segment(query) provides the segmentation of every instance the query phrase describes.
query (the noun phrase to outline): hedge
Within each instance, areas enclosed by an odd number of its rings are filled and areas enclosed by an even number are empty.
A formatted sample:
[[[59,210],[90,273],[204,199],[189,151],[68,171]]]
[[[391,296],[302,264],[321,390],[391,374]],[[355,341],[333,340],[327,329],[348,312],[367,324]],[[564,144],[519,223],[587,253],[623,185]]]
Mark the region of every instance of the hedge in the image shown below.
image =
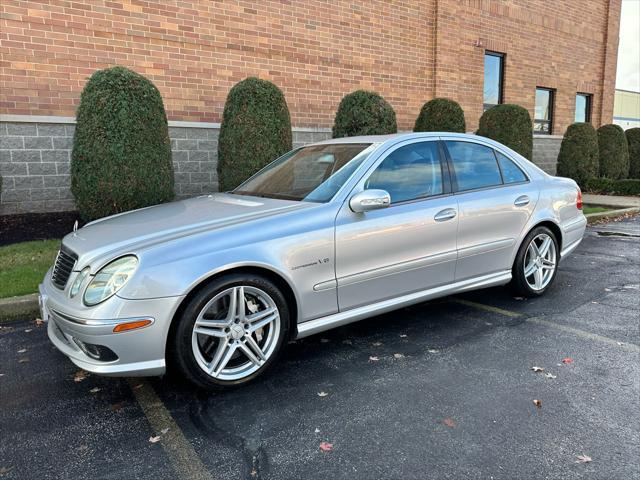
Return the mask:
[[[254,77],[249,77],[236,84],[229,92],[224,108],[218,143],[218,174],[220,191],[231,190],[269,163],[292,149],[292,135],[290,115],[285,98],[281,90],[271,82]]]
[[[629,178],[634,179],[640,179],[640,127],[627,129],[625,133],[627,141],[629,154],[629,162],[630,166],[629,171]]]
[[[436,131],[465,133],[466,129],[464,111],[458,103],[452,100],[445,98],[436,98],[429,101],[424,104],[415,123],[414,132],[431,132]]]
[[[532,122],[528,111],[524,108],[520,106],[512,104],[501,104],[493,107],[484,112],[480,119],[479,128],[477,134],[497,141],[517,152],[529,160],[532,158],[533,143]]]
[[[599,166],[598,136],[596,131],[590,123],[574,123],[568,127],[563,138],[558,158],[557,169],[557,175],[572,178],[581,186],[585,185],[586,181],[590,179],[598,176]]]
[[[585,189],[588,192],[596,194],[605,194],[627,196],[640,196],[640,179],[630,179],[614,180],[606,178],[592,178],[586,182]]]
[[[77,112],[77,124],[74,136],[71,163],[71,190],[82,219],[88,220],[168,201],[174,197],[174,176],[167,120],[161,96],[156,87],[146,78],[121,66],[95,72],[84,87]]]
[[[390,104],[377,93],[363,90],[359,90],[348,94],[342,99],[337,110],[332,131],[334,138],[364,135],[372,135],[391,134],[397,132],[396,114]]]
[[[623,129],[619,125],[609,124],[601,126],[598,130],[599,160],[600,172],[601,177],[613,179],[623,179],[628,177],[629,173],[629,154],[627,142]]]

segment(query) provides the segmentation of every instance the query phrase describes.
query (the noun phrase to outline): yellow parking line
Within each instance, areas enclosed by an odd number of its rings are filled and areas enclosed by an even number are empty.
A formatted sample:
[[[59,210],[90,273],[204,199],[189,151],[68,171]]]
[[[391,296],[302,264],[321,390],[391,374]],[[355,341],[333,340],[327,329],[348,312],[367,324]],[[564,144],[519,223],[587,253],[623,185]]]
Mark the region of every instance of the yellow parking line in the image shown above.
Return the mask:
[[[161,400],[156,394],[151,385],[145,380],[129,378],[128,381],[135,396],[153,430],[155,435],[160,435],[160,442],[176,474],[177,478],[191,480],[212,480],[212,477],[191,445]],[[166,430],[165,434],[160,433]]]
[[[513,318],[517,318],[522,316],[520,313],[514,312],[497,307],[478,303],[471,301],[463,299],[456,298],[452,300],[453,302],[472,307],[489,312],[496,313]]]
[[[632,343],[620,342],[614,339],[601,335],[589,332],[573,327],[556,323],[539,317],[531,317],[526,320],[533,323],[549,327],[587,339],[594,340],[609,344],[619,348],[635,352],[640,352],[640,346]],[[489,312],[496,313],[513,318],[518,318],[523,316],[522,314],[504,309],[467,300],[455,298],[450,301]]]

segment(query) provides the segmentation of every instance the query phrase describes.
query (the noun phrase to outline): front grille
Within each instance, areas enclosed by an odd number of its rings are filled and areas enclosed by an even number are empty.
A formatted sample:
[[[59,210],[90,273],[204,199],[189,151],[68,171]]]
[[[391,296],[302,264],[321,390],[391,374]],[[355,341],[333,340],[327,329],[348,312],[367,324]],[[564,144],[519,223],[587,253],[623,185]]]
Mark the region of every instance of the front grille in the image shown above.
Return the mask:
[[[58,288],[63,290],[65,287],[77,260],[77,255],[64,247],[65,246],[61,246],[56,259],[52,275],[52,283]]]

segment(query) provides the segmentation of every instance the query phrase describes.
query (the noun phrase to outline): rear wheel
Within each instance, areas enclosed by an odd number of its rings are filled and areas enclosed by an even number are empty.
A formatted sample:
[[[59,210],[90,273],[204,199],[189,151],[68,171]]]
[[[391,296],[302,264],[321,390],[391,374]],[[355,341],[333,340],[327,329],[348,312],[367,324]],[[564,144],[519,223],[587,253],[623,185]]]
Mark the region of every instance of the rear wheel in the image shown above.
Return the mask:
[[[190,381],[203,388],[218,389],[246,384],[265,372],[276,359],[288,334],[289,322],[289,311],[283,293],[269,280],[259,275],[234,274],[217,279],[205,287],[190,300],[177,326],[171,355],[174,366]]]
[[[544,294],[554,281],[556,274],[559,257],[557,240],[553,232],[543,225],[532,230],[525,238],[516,257],[512,270],[512,285],[516,293],[528,297],[535,297]]]

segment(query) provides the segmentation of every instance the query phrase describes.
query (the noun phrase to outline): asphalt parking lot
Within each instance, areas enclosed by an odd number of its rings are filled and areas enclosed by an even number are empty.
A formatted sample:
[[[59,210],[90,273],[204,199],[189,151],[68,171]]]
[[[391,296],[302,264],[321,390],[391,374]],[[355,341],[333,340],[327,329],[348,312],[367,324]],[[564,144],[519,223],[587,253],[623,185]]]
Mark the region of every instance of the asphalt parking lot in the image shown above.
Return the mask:
[[[555,285],[545,297],[534,300],[514,299],[505,288],[489,289],[403,309],[290,344],[278,365],[258,383],[229,393],[204,395],[172,379],[112,379],[90,375],[85,377],[49,343],[44,328],[27,319],[0,329],[0,477],[49,479],[110,478],[165,479],[179,478],[252,479],[418,479],[640,478],[640,218],[589,228],[584,242],[574,254],[562,263]]]

